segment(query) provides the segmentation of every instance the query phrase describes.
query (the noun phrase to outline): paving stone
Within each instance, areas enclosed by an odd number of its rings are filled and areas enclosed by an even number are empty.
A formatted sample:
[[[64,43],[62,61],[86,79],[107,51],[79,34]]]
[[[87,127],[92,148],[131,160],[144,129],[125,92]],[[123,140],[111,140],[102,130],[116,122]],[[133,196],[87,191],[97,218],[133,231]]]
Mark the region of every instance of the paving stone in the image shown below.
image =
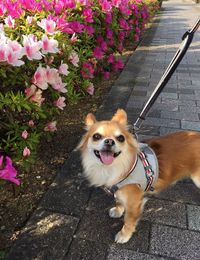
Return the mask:
[[[161,111],[161,118],[167,118],[171,119],[186,120],[195,121],[199,121],[199,119],[198,114],[189,112],[175,112],[165,111]]]
[[[156,254],[181,260],[199,260],[200,252],[200,233],[182,229],[180,229],[172,227],[157,225],[153,225],[152,228],[150,244],[150,253],[152,254]]]
[[[79,238],[97,242],[99,243],[103,242],[107,244],[111,244],[114,243],[114,238],[118,231],[122,228],[123,224],[123,218],[118,219],[114,219],[110,218],[108,214],[108,210],[114,205],[113,199],[102,191],[97,191],[92,197],[84,215],[80,223],[76,234],[77,238]],[[144,252],[148,251],[148,246],[150,227],[149,223],[146,221],[142,221],[138,224],[136,232],[127,244],[119,245],[120,248],[126,248],[136,250],[140,250]]]
[[[187,206],[188,222],[188,227],[191,231],[192,230],[200,231],[200,206],[188,205]]]
[[[150,198],[145,205],[144,211],[142,217],[143,220],[147,220],[153,223],[157,223],[174,226],[182,228],[186,228],[187,227],[186,220],[186,210],[185,205],[181,203],[164,200],[154,199]]]
[[[58,175],[43,198],[40,204],[41,207],[47,210],[53,211],[66,214],[80,217],[85,209],[85,206],[89,198],[92,188],[89,188],[87,182],[82,174],[82,170],[80,158],[80,154],[77,152],[73,152],[70,157],[64,165],[60,171]]]
[[[101,260],[106,259],[108,247],[108,245],[102,243],[80,239],[75,238],[72,243],[70,247],[70,249],[66,256],[62,259],[71,260],[95,260]]]
[[[74,233],[77,227],[79,219],[69,216],[57,213],[49,212],[38,209],[34,214],[27,224],[22,233],[14,245],[7,259],[10,260],[26,260],[35,259],[40,260],[47,259],[51,260],[58,259],[62,259],[65,255],[68,250],[70,244]]]
[[[178,182],[177,184],[173,185],[159,193],[160,194],[154,195],[158,198],[173,201],[184,203],[194,204],[199,205],[200,203],[200,190],[192,183],[188,183]]]
[[[179,128],[180,126],[180,122],[179,120],[169,119],[155,118],[151,117],[147,117],[144,122],[144,125],[162,126],[165,126],[173,128]]]
[[[167,134],[173,133],[178,131],[182,131],[180,129],[165,127],[161,126],[159,129],[159,135],[162,135],[160,136]]]
[[[164,93],[161,93],[162,100],[169,99],[169,98],[172,99],[178,99],[178,94],[176,93],[162,92]]]
[[[168,258],[152,255],[138,252],[130,250],[124,249],[116,248],[116,246],[111,246],[110,250],[109,251],[108,255],[106,259],[109,260],[167,260]]]
[[[187,121],[181,120],[181,128],[184,129],[189,130],[193,130],[200,131],[200,123],[198,122]]]

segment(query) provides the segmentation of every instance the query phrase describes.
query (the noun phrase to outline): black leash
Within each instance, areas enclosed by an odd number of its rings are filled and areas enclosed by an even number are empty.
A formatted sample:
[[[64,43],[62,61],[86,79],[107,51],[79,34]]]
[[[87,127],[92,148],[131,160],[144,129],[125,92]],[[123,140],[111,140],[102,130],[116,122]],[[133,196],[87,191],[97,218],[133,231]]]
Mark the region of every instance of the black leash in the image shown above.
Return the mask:
[[[156,100],[167,83],[171,77],[187,51],[193,39],[194,33],[196,32],[200,25],[200,17],[199,17],[192,28],[193,29],[188,30],[182,37],[182,42],[179,48],[175,54],[173,58],[163,75],[153,92],[152,94],[146,103],[142,111],[133,126],[134,133],[135,132],[137,132],[140,128],[141,125],[150,109]]]

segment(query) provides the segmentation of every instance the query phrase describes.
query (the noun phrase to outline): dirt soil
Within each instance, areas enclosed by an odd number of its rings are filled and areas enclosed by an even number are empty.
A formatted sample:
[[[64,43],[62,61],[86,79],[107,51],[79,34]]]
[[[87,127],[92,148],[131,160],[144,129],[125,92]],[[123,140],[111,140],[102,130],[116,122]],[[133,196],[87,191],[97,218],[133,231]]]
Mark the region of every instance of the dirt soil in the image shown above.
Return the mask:
[[[28,220],[31,214],[37,207],[43,195],[46,191],[65,161],[69,156],[71,152],[75,147],[83,133],[84,119],[87,113],[96,111],[103,101],[106,93],[108,92],[120,73],[116,73],[112,75],[110,80],[103,80],[96,86],[95,95],[93,96],[86,96],[76,104],[67,106],[64,111],[57,120],[58,124],[57,126],[58,130],[50,141],[43,140],[40,146],[39,151],[38,158],[32,170],[28,173],[23,175],[18,174],[22,183],[20,187],[17,187],[9,183],[4,186],[0,191],[1,194],[0,199],[0,259],[4,259],[9,249],[17,238],[20,232]],[[127,62],[128,58],[133,52],[134,46],[129,46],[123,53],[123,58],[125,63]]]

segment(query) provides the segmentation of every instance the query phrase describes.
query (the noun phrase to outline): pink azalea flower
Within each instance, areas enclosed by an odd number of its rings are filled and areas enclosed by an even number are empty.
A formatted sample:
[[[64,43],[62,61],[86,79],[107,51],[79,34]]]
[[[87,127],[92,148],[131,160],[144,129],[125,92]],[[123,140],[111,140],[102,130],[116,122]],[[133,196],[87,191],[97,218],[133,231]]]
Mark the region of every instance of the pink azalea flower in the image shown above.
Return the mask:
[[[110,77],[110,72],[106,71],[103,72],[104,79],[108,80]]]
[[[136,27],[135,30],[135,32],[139,35],[141,31],[140,28]]]
[[[81,73],[84,79],[85,78],[93,78],[94,76],[94,68],[92,64],[88,62],[84,62],[82,65]]]
[[[73,22],[69,22],[70,28],[74,31],[72,32],[78,33],[82,33],[84,28],[84,25],[82,24],[78,21],[71,21]]]
[[[94,26],[89,26],[85,25],[85,30],[86,30],[88,35],[90,36],[94,36],[93,35],[95,31],[93,27]]]
[[[88,94],[93,95],[94,93],[94,87],[93,83],[90,83],[87,89],[86,90]]]
[[[74,32],[72,36],[70,39],[71,42],[74,43],[78,40],[76,34]]]
[[[46,76],[46,80],[49,84],[54,85],[61,82],[62,80],[60,76],[59,77],[59,73],[58,70],[54,68],[50,68],[48,65],[47,68],[45,70]]]
[[[107,28],[106,31],[106,36],[108,39],[112,39],[113,37],[113,31],[111,29]]]
[[[129,30],[129,25],[125,19],[121,18],[119,20],[120,29],[121,28],[125,30]]]
[[[103,51],[107,51],[108,47],[107,48],[107,44],[104,40],[100,45],[100,46]]]
[[[58,70],[59,73],[67,76],[69,73],[68,69],[68,65],[64,63],[61,62],[61,64]]]
[[[53,132],[57,131],[57,127],[56,126],[57,122],[56,121],[52,121],[52,122],[47,123],[44,129],[44,131]]]
[[[69,61],[76,67],[78,67],[79,59],[78,54],[74,51],[73,50],[69,56]]]
[[[23,134],[21,135],[23,139],[27,139],[29,134],[28,134],[27,130],[25,130],[21,133]]]
[[[4,157],[2,156],[0,156],[0,178],[4,180],[7,180],[16,184],[16,185],[20,185],[20,183],[19,179],[16,178],[17,174],[17,172],[15,168],[13,167],[11,157],[10,159],[7,155],[6,158],[5,166],[3,168],[3,163]]]
[[[103,57],[104,52],[103,52],[101,48],[97,46],[97,47],[94,48],[93,52],[93,56],[97,59],[102,59]]]
[[[116,61],[113,65],[114,72],[115,71],[122,70],[124,68],[124,64],[122,60],[120,59]]]
[[[4,4],[0,4],[0,17],[3,16],[5,15],[3,14],[5,14],[7,10]]]
[[[7,59],[7,45],[3,44],[1,44],[0,53],[0,62],[5,62]]]
[[[55,106],[62,110],[64,110],[62,109],[66,106],[65,101],[65,97],[59,97],[54,103]]]
[[[68,92],[67,91],[67,89],[65,88],[67,84],[62,82],[61,80],[60,82],[58,82],[52,85],[53,88],[59,92],[64,93]]]
[[[29,120],[28,124],[31,128],[32,127],[35,125],[33,120]]]
[[[32,16],[27,16],[26,20],[29,25],[32,24],[32,23],[34,19],[34,17]]]
[[[26,97],[28,98],[34,95],[36,91],[36,89],[37,89],[35,85],[31,85],[31,87],[30,88],[26,88],[25,93]]]
[[[102,7],[102,11],[105,12],[110,12],[112,10],[112,6],[111,3],[106,0],[102,0],[100,3],[101,7]]]
[[[6,17],[4,21],[5,21],[6,26],[11,27],[9,28],[14,28],[15,26],[15,19],[14,19],[9,15],[10,16]]]
[[[137,34],[135,34],[134,37],[134,41],[138,42],[140,38],[141,37]]]
[[[57,53],[59,52],[58,45],[58,41],[53,39],[50,39],[46,36],[48,35],[43,35],[42,38],[42,52],[43,54],[52,53]]]
[[[111,24],[112,22],[112,14],[111,13],[107,13],[105,17],[105,21],[107,24]]]
[[[44,102],[45,98],[42,97],[42,92],[39,88],[31,97],[31,101],[35,102],[35,104],[36,102],[38,106],[42,106],[40,105]]]
[[[37,41],[37,38],[33,35],[29,35],[27,36],[23,35],[23,39],[24,53],[30,61],[31,60],[38,60],[42,59],[42,55],[40,51],[42,45],[41,41]]]
[[[113,54],[110,54],[108,57],[108,61],[107,59],[108,63],[110,63],[111,64],[115,62],[115,58]]]
[[[122,2],[122,0],[112,0],[112,5],[116,7],[119,7]]]
[[[87,8],[83,10],[83,15],[85,19],[85,22],[92,23],[93,21],[92,16],[93,18],[92,9],[91,8]]]
[[[22,52],[20,51],[13,51],[13,49],[12,48],[8,48],[7,53],[7,62],[11,65],[18,67],[24,64],[24,62],[19,59],[22,57]]]
[[[56,23],[56,22],[50,19],[42,19],[40,23],[38,20],[37,24],[38,26],[45,30],[46,33],[51,35],[55,33]]]
[[[31,153],[29,148],[27,147],[25,147],[23,151],[23,156],[25,157],[29,157]]]
[[[39,87],[40,89],[44,90],[48,88],[47,79],[46,73],[46,69],[42,67],[41,68],[41,64],[37,69],[32,79],[32,83]]]

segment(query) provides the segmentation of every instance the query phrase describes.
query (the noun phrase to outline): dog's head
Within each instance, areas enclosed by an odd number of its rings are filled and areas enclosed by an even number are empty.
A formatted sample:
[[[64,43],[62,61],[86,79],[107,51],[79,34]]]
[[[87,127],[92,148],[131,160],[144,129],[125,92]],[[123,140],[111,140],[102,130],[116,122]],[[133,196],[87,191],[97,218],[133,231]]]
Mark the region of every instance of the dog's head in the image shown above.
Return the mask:
[[[78,147],[81,151],[84,159],[84,156],[90,157],[94,164],[108,165],[106,166],[117,164],[117,162],[122,160],[122,159],[127,157],[127,155],[132,153],[137,150],[137,143],[130,132],[128,130],[127,119],[127,115],[125,111],[119,108],[116,113],[111,120],[107,121],[97,121],[93,114],[88,114],[85,120],[86,128],[87,132],[83,137]]]
[[[84,168],[84,172],[88,178],[91,184],[98,186],[105,185],[109,185],[113,183],[113,180],[118,178],[127,172],[130,168],[133,162],[138,151],[138,146],[136,141],[133,136],[128,130],[127,120],[127,116],[126,112],[122,109],[118,109],[116,113],[111,120],[103,121],[97,121],[94,115],[90,113],[86,116],[85,123],[87,132],[86,132],[77,148],[81,151],[82,155],[82,161]]]

